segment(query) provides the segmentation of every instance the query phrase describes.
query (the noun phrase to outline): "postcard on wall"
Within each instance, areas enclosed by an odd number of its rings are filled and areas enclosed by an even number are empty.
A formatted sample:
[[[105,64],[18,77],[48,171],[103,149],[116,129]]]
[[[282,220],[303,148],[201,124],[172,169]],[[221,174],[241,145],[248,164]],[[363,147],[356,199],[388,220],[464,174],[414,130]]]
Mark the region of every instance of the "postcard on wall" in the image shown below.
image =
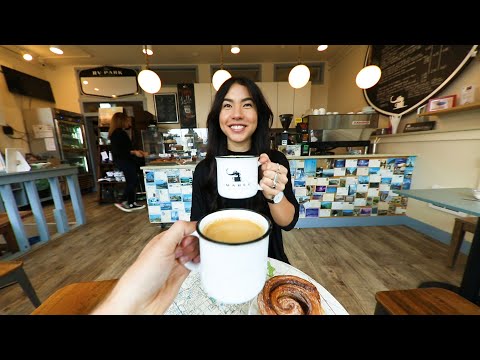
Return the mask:
[[[337,190],[337,195],[348,195],[348,188],[344,187],[338,187]]]
[[[334,176],[345,176],[346,172],[345,167],[341,167],[343,168],[334,168]]]
[[[369,174],[369,168],[367,167],[358,167],[357,170],[357,176],[364,176]]]
[[[317,181],[317,179],[311,176],[308,176],[306,179],[306,183],[307,187],[309,185],[316,185]]]
[[[378,196],[379,192],[379,189],[371,188],[369,188],[367,194],[367,196],[370,196],[374,197]]]
[[[369,164],[368,166],[371,167],[380,167],[380,160],[378,159],[370,159]]]
[[[380,175],[374,174],[372,175],[370,175],[370,180],[368,181],[373,182],[380,182],[381,180],[381,179]]]
[[[345,167],[357,167],[357,161],[359,160],[355,159],[346,159]]]
[[[343,209],[343,202],[333,202],[332,205],[332,210],[339,210]]]
[[[319,185],[328,185],[328,178],[323,177],[321,178],[317,178],[317,180],[316,184]]]
[[[306,196],[306,193],[307,191],[305,187],[295,187],[295,196]]]
[[[319,213],[319,217],[330,217],[331,213],[331,210],[329,209],[320,209]]]
[[[323,195],[322,202],[322,203],[325,202],[330,202],[334,200],[335,194],[333,193],[326,193]]]

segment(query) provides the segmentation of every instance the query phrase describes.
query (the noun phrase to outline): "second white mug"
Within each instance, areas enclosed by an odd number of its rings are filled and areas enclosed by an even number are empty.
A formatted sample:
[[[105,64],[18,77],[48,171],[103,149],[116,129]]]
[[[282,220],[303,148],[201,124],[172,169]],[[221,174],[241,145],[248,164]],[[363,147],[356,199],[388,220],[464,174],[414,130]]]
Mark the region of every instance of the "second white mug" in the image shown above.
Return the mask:
[[[261,165],[258,160],[259,156],[241,155],[230,155],[226,156],[216,156],[217,172],[217,184],[218,192],[223,198],[236,199],[249,198],[255,196],[259,190],[262,190],[258,183],[259,182],[258,173],[258,166]]]

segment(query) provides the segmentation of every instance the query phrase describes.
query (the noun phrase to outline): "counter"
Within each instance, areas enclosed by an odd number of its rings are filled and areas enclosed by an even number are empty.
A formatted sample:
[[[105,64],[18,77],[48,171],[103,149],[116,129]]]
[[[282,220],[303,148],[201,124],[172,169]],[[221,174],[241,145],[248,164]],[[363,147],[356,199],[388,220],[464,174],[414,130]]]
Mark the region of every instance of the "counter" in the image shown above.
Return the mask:
[[[322,225],[317,221],[323,218],[330,219],[334,218],[363,219],[378,217],[396,217],[405,215],[407,204],[407,198],[396,194],[391,190],[406,190],[410,189],[416,156],[411,154],[369,154],[363,155],[288,156],[294,192],[300,206],[299,220],[296,227],[317,227]],[[152,165],[143,167],[148,209],[150,222],[163,224],[181,220],[190,220],[193,174],[196,163],[183,165]],[[378,221],[361,221],[360,223],[372,225],[379,223]]]

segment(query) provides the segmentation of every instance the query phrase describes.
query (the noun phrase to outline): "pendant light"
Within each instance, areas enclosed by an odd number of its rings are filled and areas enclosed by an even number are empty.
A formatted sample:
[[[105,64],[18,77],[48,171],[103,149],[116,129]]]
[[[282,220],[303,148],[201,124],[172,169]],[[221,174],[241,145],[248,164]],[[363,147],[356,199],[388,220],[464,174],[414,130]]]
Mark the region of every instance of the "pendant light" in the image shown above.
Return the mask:
[[[372,87],[377,84],[380,79],[381,75],[381,70],[378,66],[374,65],[369,65],[360,70],[356,77],[356,83],[359,88],[363,89],[367,89]]]
[[[161,81],[159,77],[156,73],[149,69],[148,56],[148,49],[146,45],[144,47],[144,51],[146,59],[146,68],[139,73],[138,78],[138,82],[140,86],[145,92],[153,94],[157,93],[161,87]]]
[[[154,54],[153,53],[152,45],[146,45],[146,47],[144,46],[142,51],[145,55],[146,54],[150,56]]]
[[[301,46],[299,46],[299,51],[298,64],[290,72],[288,77],[288,81],[291,86],[296,89],[300,89],[306,85],[310,79],[310,70],[306,65],[300,64],[301,60]]]
[[[327,49],[328,47],[328,45],[320,45],[317,47],[317,51],[321,52]]]
[[[223,45],[220,46],[221,52],[221,60],[220,69],[215,72],[212,78],[212,82],[214,89],[215,87],[216,92],[224,82],[231,77],[231,74],[227,71],[223,69]]]
[[[232,54],[236,54],[240,53],[240,49],[239,45],[231,45],[231,52]]]

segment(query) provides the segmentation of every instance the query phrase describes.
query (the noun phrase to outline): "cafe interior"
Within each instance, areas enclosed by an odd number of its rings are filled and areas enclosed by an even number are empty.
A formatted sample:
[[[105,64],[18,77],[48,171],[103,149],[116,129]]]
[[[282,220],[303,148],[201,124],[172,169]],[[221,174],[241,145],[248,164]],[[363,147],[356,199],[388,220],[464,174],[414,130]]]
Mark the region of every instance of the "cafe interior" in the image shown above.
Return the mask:
[[[189,221],[192,199],[192,177],[196,166],[207,155],[207,117],[217,90],[231,76],[246,76],[259,86],[274,114],[269,133],[269,147],[284,153],[289,163],[292,187],[299,206],[299,219],[292,230],[281,232],[289,264],[269,258],[265,286],[257,298],[242,304],[224,304],[207,295],[198,272],[191,271],[165,315],[215,314],[265,314],[265,288],[279,276],[300,278],[300,284],[311,286],[318,299],[317,315],[480,315],[480,229],[477,225],[480,212],[480,68],[477,45],[0,45],[0,315],[59,314],[90,314],[110,293],[150,240],[181,220]],[[108,129],[112,115],[121,111],[133,119],[128,134],[135,148],[145,152],[145,163],[138,167],[137,203],[146,207],[132,212],[119,211],[114,204],[121,202],[127,181],[112,157]],[[300,304],[301,313],[310,313],[310,300]],[[305,301],[296,294],[293,301]]]

